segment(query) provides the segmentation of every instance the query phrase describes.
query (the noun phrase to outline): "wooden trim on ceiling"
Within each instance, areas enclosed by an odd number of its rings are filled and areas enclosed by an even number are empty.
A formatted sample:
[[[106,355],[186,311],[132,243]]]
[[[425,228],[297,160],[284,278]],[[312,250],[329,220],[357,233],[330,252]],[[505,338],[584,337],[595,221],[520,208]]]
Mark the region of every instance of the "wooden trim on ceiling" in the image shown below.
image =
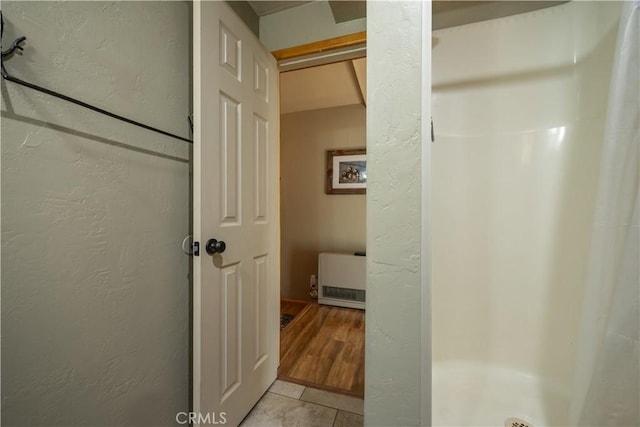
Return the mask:
[[[314,54],[336,49],[343,48],[366,43],[366,31],[360,32],[338,37],[283,49],[271,52],[277,61],[279,61],[305,55]]]

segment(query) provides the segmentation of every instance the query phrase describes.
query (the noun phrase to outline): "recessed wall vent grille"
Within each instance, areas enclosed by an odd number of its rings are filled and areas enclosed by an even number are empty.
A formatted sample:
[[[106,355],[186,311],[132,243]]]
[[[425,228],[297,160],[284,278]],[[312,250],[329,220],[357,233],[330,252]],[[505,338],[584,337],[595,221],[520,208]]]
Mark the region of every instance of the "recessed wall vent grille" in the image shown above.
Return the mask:
[[[350,301],[365,302],[365,290],[342,288],[327,286],[323,286],[323,296],[326,298],[331,298],[345,300]]]

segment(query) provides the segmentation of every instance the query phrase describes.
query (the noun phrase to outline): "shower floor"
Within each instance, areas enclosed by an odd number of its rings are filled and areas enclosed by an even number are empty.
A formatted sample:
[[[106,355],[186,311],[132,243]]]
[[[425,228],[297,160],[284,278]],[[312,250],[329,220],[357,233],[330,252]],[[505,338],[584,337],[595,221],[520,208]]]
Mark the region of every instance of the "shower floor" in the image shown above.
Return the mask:
[[[534,427],[567,425],[568,398],[566,393],[532,376],[507,368],[472,362],[434,362],[432,373],[432,387],[433,393],[432,406],[433,426],[484,426],[503,427],[507,418],[516,417],[528,421]]]

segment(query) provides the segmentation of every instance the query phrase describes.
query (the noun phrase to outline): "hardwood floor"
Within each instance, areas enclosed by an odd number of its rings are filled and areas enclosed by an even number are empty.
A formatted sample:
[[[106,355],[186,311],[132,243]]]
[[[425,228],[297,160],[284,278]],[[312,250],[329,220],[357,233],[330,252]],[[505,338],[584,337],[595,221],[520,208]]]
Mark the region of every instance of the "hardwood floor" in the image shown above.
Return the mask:
[[[291,315],[296,316],[311,303],[301,301],[282,299],[281,302],[281,313],[286,313]]]
[[[321,305],[313,303],[304,308],[281,333],[281,353],[278,378],[284,380],[327,390],[364,398],[364,340],[365,312],[361,310]]]

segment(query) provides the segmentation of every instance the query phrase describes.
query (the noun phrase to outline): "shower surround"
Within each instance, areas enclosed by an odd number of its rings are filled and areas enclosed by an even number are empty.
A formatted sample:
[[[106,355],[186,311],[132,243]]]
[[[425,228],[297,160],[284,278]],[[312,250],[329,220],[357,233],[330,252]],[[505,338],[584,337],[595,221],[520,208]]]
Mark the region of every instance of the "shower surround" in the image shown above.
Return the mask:
[[[584,296],[609,88],[620,10],[618,2],[571,2],[562,5],[518,15],[433,32],[433,114],[436,140],[432,147],[432,191],[433,425],[500,426],[509,418],[520,418],[536,426],[569,424],[569,396],[576,364],[578,335]]]

